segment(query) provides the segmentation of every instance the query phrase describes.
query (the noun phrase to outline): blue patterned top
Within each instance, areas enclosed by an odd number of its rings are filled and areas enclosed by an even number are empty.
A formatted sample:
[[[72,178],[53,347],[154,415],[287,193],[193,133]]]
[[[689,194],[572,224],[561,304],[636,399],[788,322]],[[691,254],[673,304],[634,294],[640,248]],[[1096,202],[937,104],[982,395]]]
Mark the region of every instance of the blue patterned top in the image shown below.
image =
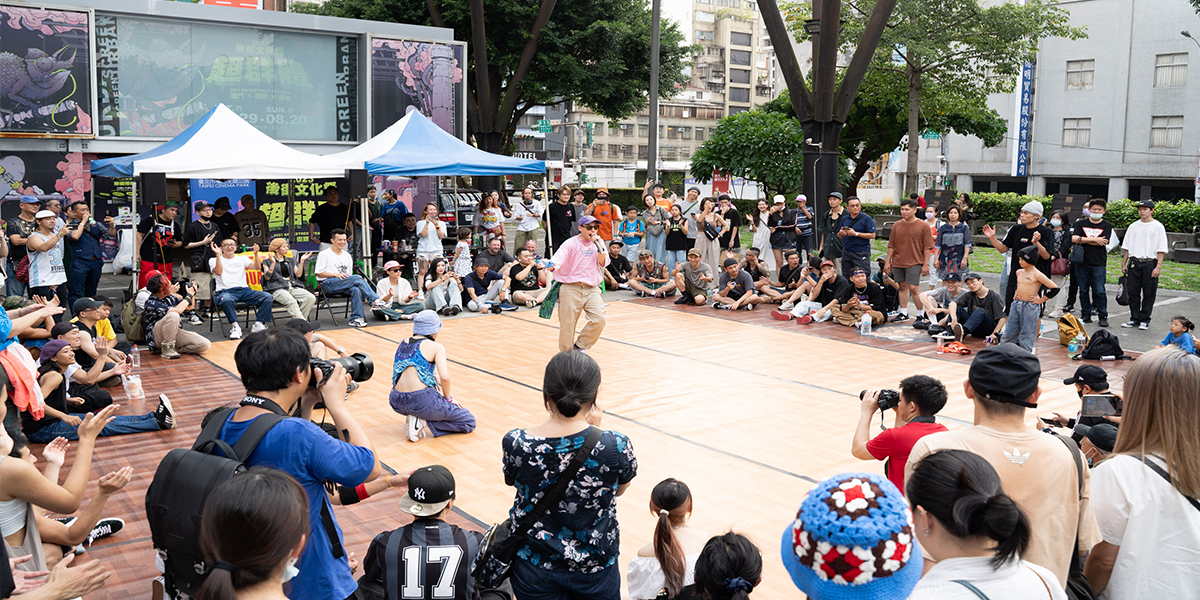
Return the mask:
[[[433,366],[420,351],[421,339],[415,343],[401,342],[396,352],[392,379],[393,387],[407,367],[415,367],[421,382],[430,387],[436,387],[437,383],[434,373]]]
[[[625,435],[614,431],[605,431],[576,476],[560,497],[558,504],[532,526],[526,543],[517,552],[517,557],[539,568],[550,570],[563,569],[586,573],[595,573],[616,564],[619,547],[619,529],[616,517],[616,489],[630,482],[636,475],[637,463],[631,443]],[[502,440],[503,468],[506,483],[517,489],[510,517],[515,525],[520,522],[569,464],[575,450],[584,444],[587,429],[571,436],[551,438],[537,437],[518,429],[509,432]]]

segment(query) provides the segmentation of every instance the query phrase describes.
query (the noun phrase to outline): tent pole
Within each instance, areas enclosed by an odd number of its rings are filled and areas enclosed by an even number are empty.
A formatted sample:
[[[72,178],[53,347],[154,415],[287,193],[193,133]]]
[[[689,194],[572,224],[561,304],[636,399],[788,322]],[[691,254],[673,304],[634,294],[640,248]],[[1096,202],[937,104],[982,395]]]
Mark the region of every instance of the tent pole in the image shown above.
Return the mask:
[[[133,226],[131,233],[136,241],[136,233],[138,225],[137,210],[137,196],[138,192],[137,185],[138,178],[136,176],[132,178],[131,197],[131,208],[132,212],[131,219]],[[140,250],[135,242],[131,261],[133,292],[135,297],[139,288],[138,285],[140,266],[140,258],[139,254]]]
[[[546,216],[545,221],[547,225],[546,230],[546,251],[545,257],[548,261],[552,253],[552,249],[551,230],[549,218],[550,202],[550,195],[548,173],[543,173],[543,200],[544,204],[543,209]],[[568,198],[568,204],[572,200]]]
[[[362,248],[361,255],[365,260],[365,264],[364,269],[369,280],[372,276],[373,256],[369,256],[370,246],[369,238],[371,231],[369,213],[369,209],[366,203],[368,199],[364,197],[359,200],[360,212],[360,221],[362,224],[362,234],[359,242]]]

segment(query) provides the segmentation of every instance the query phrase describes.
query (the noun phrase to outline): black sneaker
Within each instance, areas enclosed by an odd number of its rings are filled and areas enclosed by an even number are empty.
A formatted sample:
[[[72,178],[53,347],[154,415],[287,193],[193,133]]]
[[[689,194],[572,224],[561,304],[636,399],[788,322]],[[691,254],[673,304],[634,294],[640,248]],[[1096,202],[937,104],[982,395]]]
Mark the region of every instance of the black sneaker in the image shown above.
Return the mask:
[[[927,324],[927,331],[929,335],[936,335],[947,331],[947,327],[939,324]]]
[[[685,294],[673,302],[676,305],[687,305],[692,304],[692,299]]]
[[[1103,328],[1107,328],[1109,327],[1109,323],[1106,317],[1100,317],[1098,323],[1099,326]]]
[[[889,321],[893,323],[898,323],[903,322],[909,320],[909,315],[902,313],[897,313],[894,317],[890,317]]]
[[[931,325],[930,321],[926,317],[921,316],[916,318],[912,324],[913,328],[922,330],[926,330],[930,329]]]
[[[159,395],[160,404],[153,414],[158,423],[160,430],[165,430],[174,429],[176,426],[174,411],[168,398],[164,393]]]
[[[99,521],[89,534],[85,543],[88,547],[96,540],[105,538],[113,535],[122,530],[125,523],[121,518],[107,518]]]
[[[1092,323],[1092,319],[1091,315],[1084,315],[1081,320],[1082,323],[1088,324]],[[1064,313],[1066,312],[1065,310]]]

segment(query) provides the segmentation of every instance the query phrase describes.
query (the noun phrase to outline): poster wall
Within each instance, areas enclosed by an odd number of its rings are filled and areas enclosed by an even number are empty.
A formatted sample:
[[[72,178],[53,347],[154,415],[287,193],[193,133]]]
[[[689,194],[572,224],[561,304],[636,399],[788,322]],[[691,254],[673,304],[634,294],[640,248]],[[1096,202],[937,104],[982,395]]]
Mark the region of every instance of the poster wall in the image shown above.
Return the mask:
[[[91,89],[91,57],[89,37],[91,29],[91,13],[85,11],[49,10],[25,6],[0,5],[0,136],[7,134],[48,134],[52,137],[93,137]]]
[[[405,116],[411,108],[419,111],[445,130],[460,139],[465,139],[464,83],[463,78],[465,44],[435,43],[374,37],[371,41],[372,49],[372,99],[373,135],[377,134]]]
[[[218,103],[224,103],[258,129],[280,141],[357,141],[357,38],[97,14],[96,19],[97,68],[99,115],[97,130],[99,136],[171,137],[181,132]]]

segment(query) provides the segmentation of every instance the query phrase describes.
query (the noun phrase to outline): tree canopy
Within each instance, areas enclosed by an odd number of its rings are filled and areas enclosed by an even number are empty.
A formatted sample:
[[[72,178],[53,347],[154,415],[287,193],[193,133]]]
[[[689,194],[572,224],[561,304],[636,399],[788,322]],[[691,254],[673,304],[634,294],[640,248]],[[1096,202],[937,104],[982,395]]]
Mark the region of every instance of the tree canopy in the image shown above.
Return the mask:
[[[709,182],[714,172],[755,181],[766,194],[791,194],[799,191],[802,182],[803,168],[802,162],[804,135],[799,122],[791,115],[755,110],[740,113],[722,118],[712,131],[709,138],[693,155],[689,171],[700,182]]]

